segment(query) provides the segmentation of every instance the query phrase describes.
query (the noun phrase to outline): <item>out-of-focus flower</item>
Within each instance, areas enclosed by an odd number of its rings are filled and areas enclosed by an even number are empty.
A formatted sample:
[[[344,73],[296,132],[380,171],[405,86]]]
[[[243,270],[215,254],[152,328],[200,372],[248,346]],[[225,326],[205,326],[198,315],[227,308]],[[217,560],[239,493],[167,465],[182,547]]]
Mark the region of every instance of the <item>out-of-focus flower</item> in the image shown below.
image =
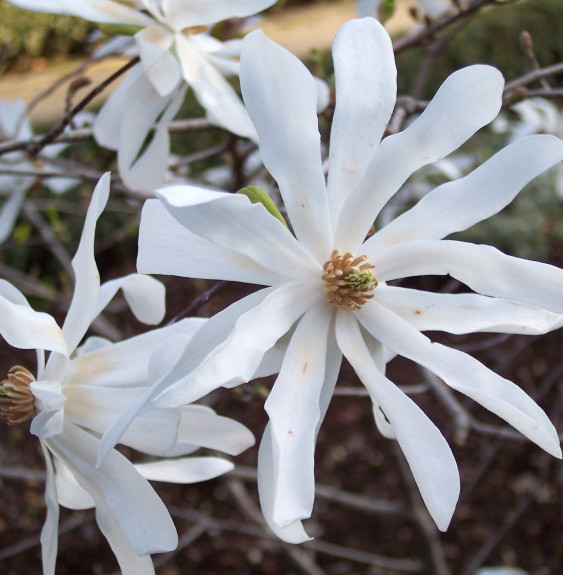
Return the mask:
[[[242,299],[215,316],[194,336],[177,365],[150,391],[154,406],[181,406],[220,386],[235,386],[252,378],[265,353],[277,350],[281,369],[265,406],[270,419],[260,446],[258,476],[262,508],[269,526],[286,541],[299,542],[308,539],[300,521],[311,514],[314,496],[314,455],[316,436],[331,398],[343,356],[347,358],[371,395],[376,423],[385,436],[398,439],[427,506],[439,528],[446,530],[458,498],[459,478],[456,464],[446,440],[422,410],[383,374],[388,353],[401,355],[423,365],[457,390],[495,413],[554,456],[561,457],[557,433],[543,410],[517,385],[499,376],[467,354],[432,341],[420,332],[438,330],[456,334],[477,332],[544,333],[563,324],[563,271],[552,266],[509,256],[491,247],[442,239],[500,211],[533,178],[563,158],[563,142],[552,136],[535,136],[513,143],[464,178],[443,184],[426,195],[418,204],[366,240],[377,214],[413,172],[450,154],[499,113],[504,80],[496,68],[478,65],[459,70],[447,79],[423,113],[404,131],[381,140],[395,104],[396,71],[390,38],[378,21],[368,18],[345,23],[336,37],[333,49],[337,100],[331,135],[328,182],[324,178],[317,119],[315,82],[304,66],[293,56],[256,31],[245,38],[241,62],[241,83],[244,100],[259,135],[262,160],[279,187],[293,232],[258,203],[252,205],[246,197],[190,187],[165,188],[145,204],[141,222],[138,267],[143,272],[239,281],[269,286]],[[477,293],[441,294],[388,285],[389,280],[424,275],[452,275]],[[110,428],[102,442],[102,457],[126,426],[134,411]]]
[[[114,449],[100,467],[96,467],[99,438],[111,423],[122,415],[168,368],[205,320],[190,319],[116,343],[93,336],[78,347],[91,323],[121,288],[137,319],[149,324],[159,323],[164,315],[164,286],[149,276],[134,274],[101,284],[93,253],[96,222],[107,201],[109,190],[109,174],[105,174],[95,189],[73,265],[75,273],[75,291],[62,330],[50,315],[33,310],[20,292],[7,282],[0,280],[0,333],[9,344],[17,348],[37,350],[38,366],[35,376],[22,366],[14,366],[0,386],[0,411],[8,423],[15,424],[34,417],[29,431],[39,437],[47,465],[46,493],[47,516],[41,537],[44,573],[55,574],[59,505],[74,509],[95,508],[98,525],[112,547],[124,574],[135,575],[155,574],[149,553],[173,550],[177,544],[177,533],[165,506],[146,479],[188,483],[214,477],[232,469],[231,462],[215,457],[182,457],[203,446],[236,455],[254,443],[253,435],[241,424],[219,416],[207,407],[192,405],[169,409],[151,409],[137,419],[122,440],[123,444],[152,456],[170,458],[134,465]],[[44,350],[53,352],[45,363]]]
[[[493,129],[499,133],[509,133],[509,143],[521,138],[533,134],[543,133],[548,134],[553,134],[559,137],[563,137],[563,112],[551,101],[539,97],[526,99],[514,105],[509,108],[518,115],[518,120],[510,120],[506,114],[499,116],[492,125]],[[557,167],[555,183],[557,194],[563,198],[563,163]]]
[[[417,0],[421,11],[431,19],[437,19],[452,10],[453,6],[450,0]],[[384,0],[356,0],[356,8],[359,15],[363,17],[374,17],[380,20],[380,15],[382,8],[385,4]]]
[[[6,197],[0,212],[0,243],[4,242],[11,234],[25,196],[30,187],[38,181],[36,176],[5,174],[1,173],[2,169],[27,171],[53,167],[49,162],[49,158],[55,158],[66,148],[68,144],[56,144],[46,148],[43,152],[43,156],[38,162],[32,162],[23,152],[13,152],[0,156],[0,195]],[[29,119],[25,116],[26,106],[23,99],[12,101],[0,99],[0,140],[28,140],[34,136]],[[55,193],[63,193],[78,183],[77,179],[60,177],[44,178],[41,182]]]
[[[246,17],[264,10],[274,4],[277,0],[135,0],[127,4],[110,0],[8,0],[14,5],[30,10],[75,15],[98,23],[131,26],[138,30],[134,36],[141,62],[131,70],[103,107],[94,125],[94,135],[101,145],[118,151],[119,172],[125,183],[133,190],[147,192],[162,184],[166,170],[170,144],[167,127],[178,111],[189,85],[212,123],[243,137],[255,138],[255,132],[242,102],[225,77],[238,75],[241,40],[221,42],[207,33],[211,26],[226,19]],[[156,122],[156,129],[149,144],[145,146],[150,131]]]

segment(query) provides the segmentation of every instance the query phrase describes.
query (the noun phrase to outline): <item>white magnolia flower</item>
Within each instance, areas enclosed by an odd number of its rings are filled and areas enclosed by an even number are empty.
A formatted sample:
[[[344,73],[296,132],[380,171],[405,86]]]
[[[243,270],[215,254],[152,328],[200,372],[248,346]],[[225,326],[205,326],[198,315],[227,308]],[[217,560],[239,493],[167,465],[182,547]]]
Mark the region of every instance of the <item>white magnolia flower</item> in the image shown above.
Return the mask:
[[[48,160],[57,156],[66,148],[68,144],[55,144],[43,150],[43,157],[37,162],[31,162],[24,152],[13,152],[0,156],[0,195],[6,198],[0,211],[0,243],[4,242],[11,234],[16,220],[28,190],[38,179],[34,176],[6,174],[1,173],[1,169],[18,170],[36,170],[40,167],[48,168],[52,167]],[[26,115],[26,106],[23,99],[14,100],[0,99],[0,140],[20,140],[25,141],[33,138],[33,133],[29,119]],[[54,177],[42,179],[43,184],[52,191],[56,193],[63,193],[77,184],[80,180]]]
[[[173,550],[177,545],[177,533],[165,506],[146,479],[188,483],[215,477],[233,468],[231,462],[215,457],[182,457],[203,446],[236,455],[254,443],[253,435],[241,424],[217,415],[209,408],[195,405],[169,409],[152,409],[137,419],[122,439],[123,444],[152,456],[173,458],[134,465],[114,449],[100,467],[96,467],[99,438],[111,423],[122,415],[168,367],[205,320],[190,319],[113,344],[95,336],[77,347],[94,319],[121,288],[137,319],[150,324],[159,323],[164,315],[164,286],[152,277],[134,274],[101,285],[93,253],[96,222],[108,199],[110,174],[105,174],[94,191],[78,250],[74,259],[75,291],[62,331],[51,316],[33,310],[20,292],[6,281],[0,280],[0,333],[10,345],[22,349],[37,349],[38,365],[36,376],[21,366],[15,366],[0,386],[0,411],[9,423],[19,423],[35,415],[29,431],[39,437],[47,465],[46,493],[47,516],[41,537],[44,573],[55,574],[59,505],[74,509],[95,508],[98,525],[112,547],[124,574],[136,575],[155,574],[149,553]],[[45,364],[44,349],[52,352]]]
[[[270,418],[259,452],[259,489],[263,512],[273,530],[291,543],[308,539],[300,521],[310,516],[314,497],[314,453],[316,436],[333,392],[343,355],[347,358],[370,393],[379,429],[400,443],[428,508],[440,529],[447,528],[459,494],[459,476],[452,452],[440,432],[415,403],[383,375],[387,349],[423,365],[454,388],[494,412],[554,456],[561,457],[557,434],[543,410],[515,384],[501,377],[470,356],[430,340],[421,331],[469,332],[544,333],[563,324],[563,271],[552,266],[511,257],[491,247],[441,239],[500,211],[532,178],[563,158],[563,142],[552,136],[534,136],[512,144],[464,178],[436,187],[411,209],[365,240],[380,210],[414,171],[451,153],[498,114],[504,79],[496,69],[480,65],[462,69],[448,78],[421,116],[404,131],[381,140],[396,99],[396,71],[390,38],[380,24],[369,18],[346,23],[333,44],[337,98],[331,136],[328,183],[324,178],[316,113],[316,87],[310,74],[296,58],[257,31],[246,37],[241,60],[241,84],[245,103],[259,135],[262,160],[278,184],[294,233],[258,204],[251,204],[246,197],[191,187],[171,187],[156,192],[160,199],[146,201],[141,221],[138,269],[143,272],[246,282],[270,286],[243,298],[209,320],[190,342],[178,364],[152,390],[153,403],[162,407],[186,404],[219,386],[234,386],[250,379],[267,351],[281,355],[279,375],[265,406]],[[453,276],[478,293],[439,294],[388,285],[389,280],[428,274]],[[126,418],[111,428],[102,440],[102,456],[128,424]]]
[[[170,146],[167,126],[178,111],[189,86],[213,123],[243,137],[255,138],[255,132],[243,104],[225,77],[238,75],[241,40],[221,42],[210,35],[207,30],[215,24],[227,19],[252,15],[264,10],[274,4],[277,0],[136,0],[126,3],[109,0],[8,0],[14,5],[31,10],[79,16],[98,23],[127,25],[141,28],[134,36],[141,62],[132,69],[104,106],[94,126],[94,135],[101,145],[118,151],[119,171],[126,185],[137,191],[148,192],[163,183]],[[150,130],[156,122],[157,128],[149,145],[143,149]]]
[[[505,114],[499,116],[492,126],[494,130],[500,133],[510,133],[509,143],[521,138],[533,134],[543,133],[548,134],[553,134],[559,137],[563,137],[563,112],[551,101],[539,97],[526,99],[510,107],[516,113],[519,119],[512,122]],[[557,169],[555,184],[558,195],[563,198],[563,165],[560,164]]]

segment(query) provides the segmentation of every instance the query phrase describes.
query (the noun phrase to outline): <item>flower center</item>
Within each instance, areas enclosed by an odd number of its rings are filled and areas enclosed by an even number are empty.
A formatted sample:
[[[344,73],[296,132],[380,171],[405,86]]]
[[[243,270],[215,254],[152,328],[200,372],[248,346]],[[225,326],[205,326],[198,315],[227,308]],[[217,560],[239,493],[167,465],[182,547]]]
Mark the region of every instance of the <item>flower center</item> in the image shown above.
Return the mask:
[[[30,388],[30,383],[35,380],[34,376],[25,368],[21,366],[14,366],[9,370],[7,378],[0,382],[0,412],[6,421],[8,425],[15,425],[25,421],[33,416],[35,399]]]
[[[372,271],[374,266],[367,261],[367,256],[363,255],[356,257],[349,252],[343,254],[338,250],[334,250],[329,260],[324,264],[322,277],[328,302],[332,303],[341,309],[349,311],[357,310],[369,299],[373,297],[372,291],[378,284],[377,280]]]

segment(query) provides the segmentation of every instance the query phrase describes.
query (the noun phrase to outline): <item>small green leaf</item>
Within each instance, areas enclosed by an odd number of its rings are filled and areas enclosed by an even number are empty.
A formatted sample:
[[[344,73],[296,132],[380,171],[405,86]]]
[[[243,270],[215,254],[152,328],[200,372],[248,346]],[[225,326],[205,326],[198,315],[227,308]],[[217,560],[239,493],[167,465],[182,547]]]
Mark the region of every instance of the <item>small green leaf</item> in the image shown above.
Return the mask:
[[[236,192],[238,194],[245,195],[253,204],[260,203],[265,207],[267,211],[287,227],[288,226],[284,218],[275,204],[267,192],[258,186],[248,186]]]
[[[380,22],[384,22],[390,18],[393,14],[395,9],[395,0],[384,0],[380,6],[379,10]]]
[[[102,33],[112,36],[115,35],[129,36],[133,36],[143,28],[138,26],[123,24],[101,23],[100,22],[99,27]]]

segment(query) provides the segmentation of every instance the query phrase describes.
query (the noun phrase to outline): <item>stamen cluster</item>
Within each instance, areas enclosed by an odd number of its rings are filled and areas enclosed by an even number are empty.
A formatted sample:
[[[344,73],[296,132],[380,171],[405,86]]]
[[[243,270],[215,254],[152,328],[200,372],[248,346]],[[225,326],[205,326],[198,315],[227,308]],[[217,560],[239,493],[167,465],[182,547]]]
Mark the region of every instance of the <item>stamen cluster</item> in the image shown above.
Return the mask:
[[[367,256],[363,255],[356,257],[349,252],[341,254],[340,250],[334,250],[329,260],[324,264],[322,277],[327,296],[327,300],[341,309],[348,311],[358,310],[367,300],[373,298],[372,290],[379,284],[372,271],[374,266],[367,261]]]
[[[35,399],[30,387],[30,383],[35,380],[34,376],[24,367],[16,365],[9,370],[7,378],[0,382],[0,412],[8,425],[15,425],[25,421],[33,416]]]

